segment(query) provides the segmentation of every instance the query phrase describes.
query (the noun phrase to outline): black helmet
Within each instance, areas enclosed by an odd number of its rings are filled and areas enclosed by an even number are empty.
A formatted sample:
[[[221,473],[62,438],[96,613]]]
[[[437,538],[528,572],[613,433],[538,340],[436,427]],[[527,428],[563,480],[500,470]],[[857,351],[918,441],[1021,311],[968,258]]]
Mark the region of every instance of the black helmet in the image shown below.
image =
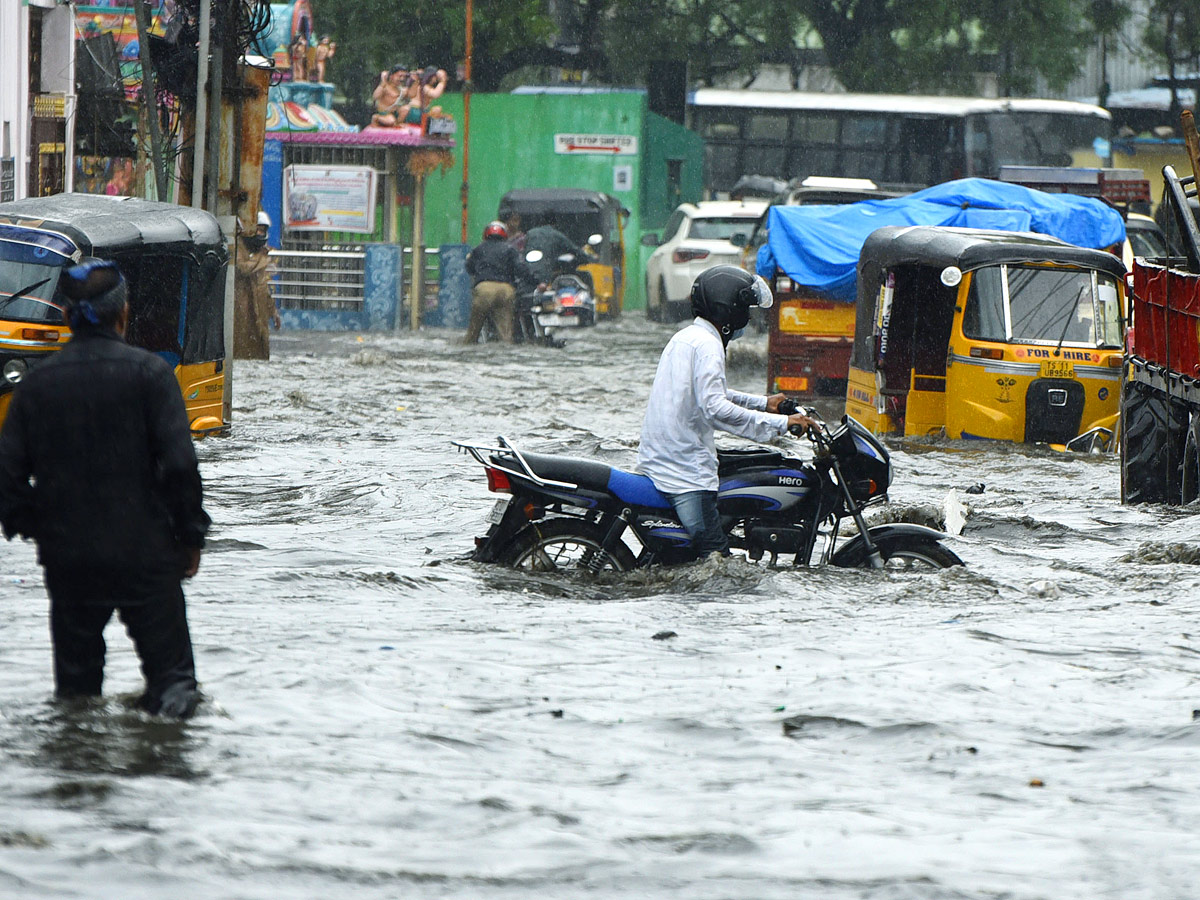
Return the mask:
[[[761,278],[733,265],[719,265],[703,271],[695,280],[691,289],[691,307],[694,315],[706,319],[716,327],[726,344],[734,332],[745,327],[748,322],[751,307],[769,308],[773,302],[773,297],[765,281]]]

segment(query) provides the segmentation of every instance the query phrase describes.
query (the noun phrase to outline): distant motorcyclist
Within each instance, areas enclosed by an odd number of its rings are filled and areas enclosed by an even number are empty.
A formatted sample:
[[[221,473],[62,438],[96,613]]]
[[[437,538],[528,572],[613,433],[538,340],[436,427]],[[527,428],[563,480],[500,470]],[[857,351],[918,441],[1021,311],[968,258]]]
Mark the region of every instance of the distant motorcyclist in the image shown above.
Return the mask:
[[[568,254],[578,256],[582,255],[579,247],[561,231],[548,223],[531,228],[525,235],[524,249],[526,256],[532,251],[540,251],[543,256],[529,265],[536,281],[540,283],[550,283],[557,271],[558,257]]]
[[[674,334],[661,355],[643,423],[637,466],[669,500],[698,552],[729,554],[729,544],[718,513],[718,462],[713,431],[717,429],[762,442],[787,432],[790,426],[811,427],[815,421],[801,414],[785,416],[777,412],[784,393],[766,397],[741,393],[727,388],[725,351],[729,341],[739,336],[749,320],[751,307],[770,307],[774,299],[763,279],[729,264],[708,269],[697,277],[690,292],[694,323]]]
[[[491,320],[501,339],[508,343],[513,343],[513,327],[516,286],[533,279],[528,266],[515,248],[507,242],[507,231],[503,223],[493,220],[484,230],[483,241],[467,255],[466,269],[473,279],[472,303],[468,328],[463,341],[467,344],[476,344],[486,321]]]

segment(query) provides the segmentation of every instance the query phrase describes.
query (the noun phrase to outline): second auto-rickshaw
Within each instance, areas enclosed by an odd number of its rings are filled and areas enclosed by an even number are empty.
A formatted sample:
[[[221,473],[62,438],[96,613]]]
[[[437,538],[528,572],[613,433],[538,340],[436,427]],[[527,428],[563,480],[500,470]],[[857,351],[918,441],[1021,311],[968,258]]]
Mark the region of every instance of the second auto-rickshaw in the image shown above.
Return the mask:
[[[1122,361],[1124,266],[1115,255],[1071,245],[1045,235],[943,227],[884,227],[873,232],[864,245],[857,270],[857,312],[845,411],[878,434],[924,435],[944,432],[948,437],[1046,443],[1080,449],[1108,449],[1117,421]]]
[[[194,435],[221,432],[229,426],[224,414],[225,378],[224,316],[227,244],[215,217],[202,210],[133,198],[83,194],[61,194],[0,204],[0,423],[6,413],[13,390],[29,369],[36,366],[70,339],[58,286],[60,271],[88,255],[116,261],[128,282],[130,313],[126,341],[162,356],[174,367]]]
[[[506,222],[514,214],[520,217],[521,229],[526,232],[539,225],[550,225],[562,232],[586,254],[588,260],[577,268],[591,279],[597,316],[612,317],[619,315],[623,307],[625,266],[625,248],[623,228],[629,213],[615,197],[596,191],[572,188],[512,189],[500,199],[497,218]],[[598,234],[599,240],[589,240]]]

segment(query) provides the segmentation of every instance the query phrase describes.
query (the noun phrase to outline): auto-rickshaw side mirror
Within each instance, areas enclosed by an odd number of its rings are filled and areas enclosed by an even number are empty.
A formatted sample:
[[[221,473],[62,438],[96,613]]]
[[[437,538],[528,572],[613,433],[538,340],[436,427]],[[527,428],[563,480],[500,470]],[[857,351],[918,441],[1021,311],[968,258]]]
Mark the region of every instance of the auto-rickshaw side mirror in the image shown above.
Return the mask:
[[[742,232],[734,232],[729,238],[729,243],[736,247],[740,248],[747,247],[749,240],[748,235]]]
[[[652,247],[660,246],[662,242],[658,233],[652,232],[647,232],[642,235],[640,242],[643,246]]]

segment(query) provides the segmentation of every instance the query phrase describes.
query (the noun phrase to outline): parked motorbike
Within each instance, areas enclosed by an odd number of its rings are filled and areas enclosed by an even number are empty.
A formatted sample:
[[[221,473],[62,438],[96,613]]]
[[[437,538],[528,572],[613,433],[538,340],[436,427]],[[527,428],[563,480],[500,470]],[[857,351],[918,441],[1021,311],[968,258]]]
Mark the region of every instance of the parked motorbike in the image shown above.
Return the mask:
[[[963,563],[941,540],[943,533],[921,525],[896,523],[866,526],[862,509],[885,500],[892,474],[889,451],[855,420],[845,415],[832,431],[823,423],[805,432],[815,451],[811,464],[768,448],[719,452],[719,510],[731,547],[745,550],[752,561],[790,556],[794,566],[829,564],[842,567],[941,569]],[[538,571],[624,571],[643,566],[687,562],[698,556],[668,500],[647,477],[595,461],[523,452],[501,436],[496,446],[454,442],[484,467],[490,491],[503,494],[489,515],[488,533],[477,539],[473,560]],[[856,522],[857,533],[843,538],[839,528],[846,517]]]

